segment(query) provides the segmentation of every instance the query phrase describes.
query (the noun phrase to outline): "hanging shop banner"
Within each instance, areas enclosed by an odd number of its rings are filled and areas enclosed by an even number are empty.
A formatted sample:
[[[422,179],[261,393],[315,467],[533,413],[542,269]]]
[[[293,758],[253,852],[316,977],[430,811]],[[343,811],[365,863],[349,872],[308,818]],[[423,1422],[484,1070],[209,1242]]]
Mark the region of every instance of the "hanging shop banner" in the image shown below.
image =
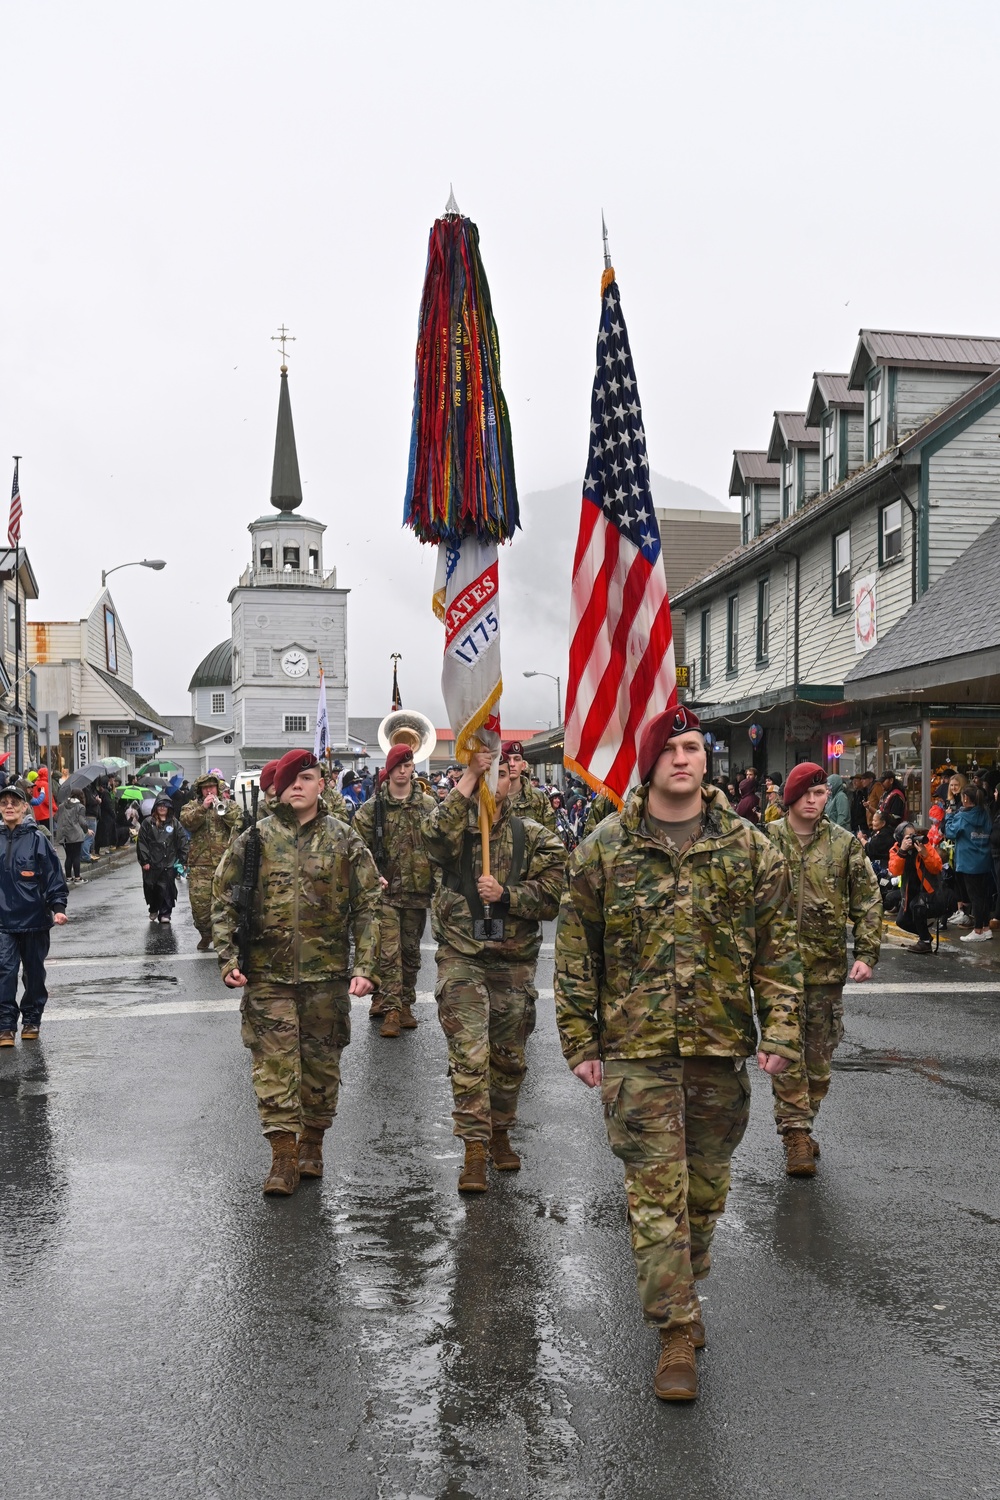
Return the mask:
[[[877,575],[872,574],[854,581],[854,591],[855,652],[862,655],[877,643],[877,620],[876,599]]]

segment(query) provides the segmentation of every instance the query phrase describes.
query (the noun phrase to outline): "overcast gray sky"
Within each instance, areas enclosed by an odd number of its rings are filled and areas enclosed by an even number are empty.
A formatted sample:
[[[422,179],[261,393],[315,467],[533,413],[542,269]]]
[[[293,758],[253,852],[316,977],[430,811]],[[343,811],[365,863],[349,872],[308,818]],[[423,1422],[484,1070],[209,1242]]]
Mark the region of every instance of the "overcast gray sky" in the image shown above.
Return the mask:
[[[774,408],[804,406],[814,369],[847,369],[860,326],[998,334],[996,135],[998,8],[976,3],[711,4],[573,3],[176,3],[169,7],[48,2],[4,9],[0,374],[0,454],[23,453],[24,538],[42,588],[34,618],[79,618],[97,592],[101,568],[147,554],[167,557],[166,572],[125,571],[112,582],[142,690],[161,712],[185,712],[192,666],[229,630],[227,596],[249,556],[246,523],[267,508],[279,362],[269,337],[283,319],[297,337],[289,367],[307,511],[328,522],[325,559],[350,589],[351,713],[384,712],[390,650],[402,650],[405,700],[439,718],[440,629],[427,610],[433,558],[399,527],[407,456],[416,319],[428,230],[453,184],[461,209],[477,221],[497,318],[521,495],[580,478],[585,467],[604,207],[635,360],[652,468],[724,497],[733,447],[765,444]],[[538,718],[537,686],[522,682],[524,666],[562,670],[566,641],[539,637],[535,661],[505,660],[507,724]]]

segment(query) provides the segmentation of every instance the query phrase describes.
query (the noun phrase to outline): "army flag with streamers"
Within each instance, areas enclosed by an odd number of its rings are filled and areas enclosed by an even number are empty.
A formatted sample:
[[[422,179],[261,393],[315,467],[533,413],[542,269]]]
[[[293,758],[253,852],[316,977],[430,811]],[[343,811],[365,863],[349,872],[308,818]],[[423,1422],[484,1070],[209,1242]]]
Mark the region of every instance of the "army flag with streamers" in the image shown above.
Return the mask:
[[[493,756],[492,767],[480,786],[491,820],[494,812],[500,742],[499,704],[502,692],[498,562],[498,544],[468,534],[459,541],[439,545],[433,603],[434,611],[445,627],[442,691],[449,720],[455,734],[455,758],[466,765],[477,749],[488,749]]]

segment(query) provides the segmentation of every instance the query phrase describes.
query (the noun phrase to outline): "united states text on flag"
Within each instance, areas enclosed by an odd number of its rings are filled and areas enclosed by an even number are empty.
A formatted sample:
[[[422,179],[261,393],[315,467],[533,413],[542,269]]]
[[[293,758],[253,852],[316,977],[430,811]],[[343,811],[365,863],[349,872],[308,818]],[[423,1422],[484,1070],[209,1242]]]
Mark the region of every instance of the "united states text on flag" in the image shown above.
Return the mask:
[[[20,537],[22,508],[19,487],[18,462],[15,460],[8,530],[8,542],[11,547],[17,547]]]
[[[500,749],[499,701],[502,694],[498,562],[498,548],[496,542],[483,542],[471,534],[456,544],[444,542],[439,546],[433,603],[434,611],[446,628],[441,690],[455,739],[455,760],[467,765],[475,749],[489,749],[494,757],[492,767],[480,783],[480,798],[492,820]]]
[[[567,767],[620,804],[634,776],[639,735],[644,721],[677,700],[671,623],[658,526],[653,506],[644,430],[634,370],[614,272],[610,268],[604,272],[590,428],[590,450],[573,572],[564,759]]]

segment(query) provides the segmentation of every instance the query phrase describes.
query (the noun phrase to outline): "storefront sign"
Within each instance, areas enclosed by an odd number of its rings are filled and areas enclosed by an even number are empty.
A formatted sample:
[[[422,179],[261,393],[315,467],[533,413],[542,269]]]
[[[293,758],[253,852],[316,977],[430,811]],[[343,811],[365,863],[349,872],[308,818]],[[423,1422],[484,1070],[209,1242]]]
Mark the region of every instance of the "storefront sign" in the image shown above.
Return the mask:
[[[127,739],[122,742],[121,748],[123,755],[150,756],[156,753],[160,745],[158,740],[151,738],[147,739]]]
[[[90,761],[89,746],[89,732],[82,730],[77,730],[75,741],[75,749],[76,769],[80,769]]]
[[[855,652],[861,655],[877,643],[877,620],[876,599],[877,575],[869,575],[854,581],[854,592]]]
[[[99,735],[106,735],[110,737],[122,737],[127,736],[130,732],[130,727],[128,723],[110,723],[106,724],[98,724],[94,726],[95,732]]]
[[[790,743],[806,743],[818,737],[821,731],[821,722],[818,717],[796,709],[791,713],[787,722],[786,733],[786,741]]]

